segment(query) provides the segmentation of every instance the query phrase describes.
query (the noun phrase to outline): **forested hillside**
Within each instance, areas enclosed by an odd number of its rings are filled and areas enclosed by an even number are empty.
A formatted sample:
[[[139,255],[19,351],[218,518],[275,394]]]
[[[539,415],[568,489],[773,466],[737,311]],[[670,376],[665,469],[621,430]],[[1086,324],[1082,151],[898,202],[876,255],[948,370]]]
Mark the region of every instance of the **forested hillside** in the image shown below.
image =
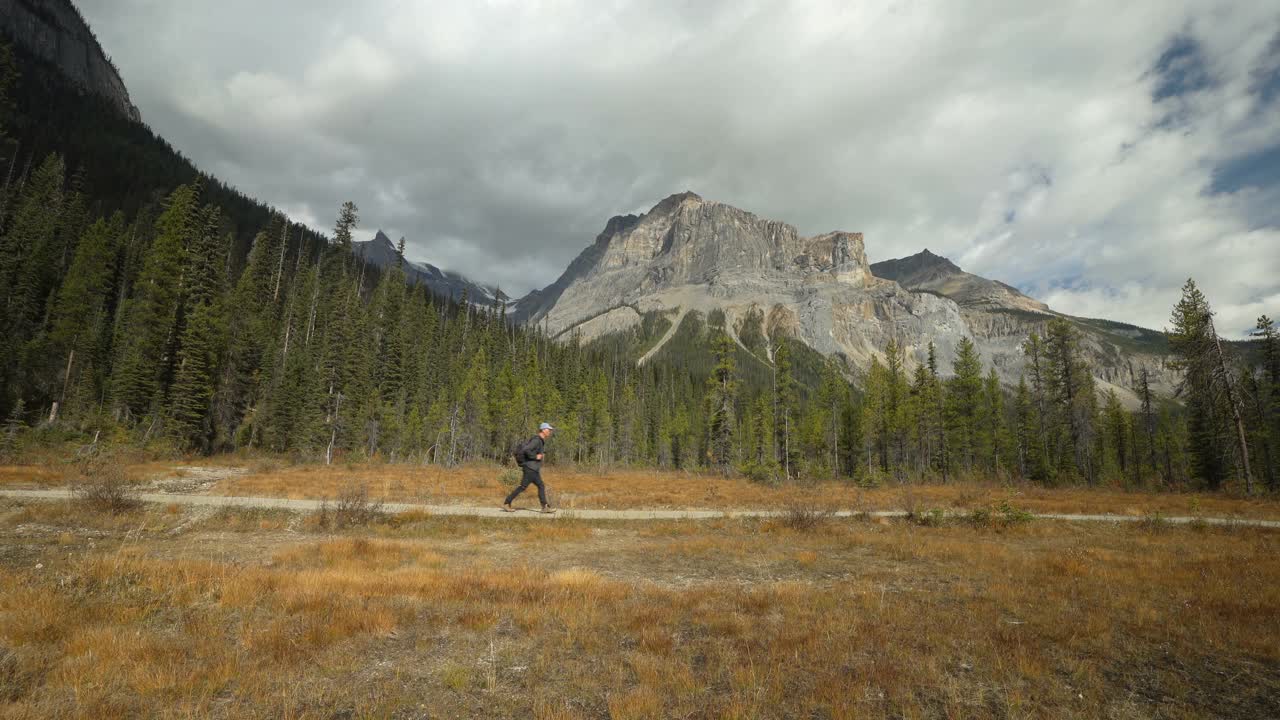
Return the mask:
[[[1260,321],[1264,351],[1261,366],[1245,366],[1220,350],[1207,302],[1191,282],[1174,315],[1170,343],[1183,361],[1185,407],[1156,401],[1143,384],[1139,412],[1126,411],[1114,393],[1098,394],[1080,351],[1078,330],[1066,321],[1051,322],[1047,336],[1026,339],[1030,371],[1011,394],[964,339],[951,369],[932,362],[907,375],[902,350],[893,340],[865,374],[786,339],[767,341],[751,319],[727,334],[723,315],[687,313],[662,351],[638,364],[674,320],[652,313],[637,327],[584,344],[554,341],[508,321],[505,311],[432,298],[424,287],[407,285],[402,266],[378,273],[352,252],[355,204],[341,207],[331,239],[312,233],[204,176],[149,131],[69,89],[20,56],[7,85],[11,111],[3,119],[10,174],[0,197],[0,285],[4,292],[0,414],[8,419],[3,450],[15,453],[23,444],[79,438],[204,453],[257,449],[321,462],[370,459],[430,463],[505,460],[512,444],[545,419],[561,429],[551,446],[552,462],[647,465],[740,472],[767,483],[839,476],[864,480],[977,476],[1033,481],[1220,486],[1257,475],[1275,488],[1280,432],[1280,346],[1268,321]]]

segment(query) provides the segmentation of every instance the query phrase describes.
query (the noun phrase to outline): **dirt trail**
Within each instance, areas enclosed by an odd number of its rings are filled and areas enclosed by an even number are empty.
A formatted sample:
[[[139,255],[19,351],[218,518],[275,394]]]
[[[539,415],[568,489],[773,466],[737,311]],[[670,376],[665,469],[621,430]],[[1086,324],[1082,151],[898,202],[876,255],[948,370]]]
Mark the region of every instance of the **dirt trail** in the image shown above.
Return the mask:
[[[385,503],[382,508],[393,513],[416,511],[437,515],[488,517],[540,518],[544,519],[567,518],[595,520],[700,520],[734,518],[764,518],[785,516],[787,511],[751,510],[639,510],[563,509],[553,514],[530,512],[506,513],[496,506],[488,507],[461,505],[434,505],[403,503]],[[311,511],[320,510],[323,500],[151,493],[143,493],[139,497],[143,502],[206,507],[235,507]],[[1280,520],[1185,517],[1161,517],[1162,522],[1173,524],[1190,524],[1198,522],[1211,525],[1280,529]],[[1145,518],[1125,515],[1044,513],[1033,515],[1039,519],[1079,522],[1142,522]],[[75,497],[69,489],[49,490],[0,490],[0,497],[40,500],[63,500]],[[872,511],[864,514],[874,518],[901,518],[908,514],[904,511]],[[833,513],[833,517],[851,517],[862,513],[845,510]],[[952,516],[959,516],[965,513],[947,513]]]

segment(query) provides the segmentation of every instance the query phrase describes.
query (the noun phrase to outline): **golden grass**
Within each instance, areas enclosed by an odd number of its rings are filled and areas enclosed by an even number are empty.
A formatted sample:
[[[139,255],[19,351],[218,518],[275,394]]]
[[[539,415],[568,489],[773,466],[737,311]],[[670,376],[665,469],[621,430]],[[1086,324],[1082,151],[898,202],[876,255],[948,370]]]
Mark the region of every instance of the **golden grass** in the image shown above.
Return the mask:
[[[34,464],[0,465],[0,488],[41,488],[65,486],[76,477],[77,466],[68,460]],[[181,476],[182,471],[173,469],[176,464],[162,461],[150,461],[146,462],[125,462],[124,469],[126,478],[132,482],[139,483],[156,476]]]
[[[1280,519],[1280,498],[1272,496],[1243,497],[1224,494],[1127,491],[1115,488],[1045,488],[1028,484],[1012,486],[995,483],[966,481],[948,485],[907,485],[865,489],[839,482],[823,482],[808,486],[771,487],[741,478],[691,474],[674,471],[570,468],[547,468],[543,476],[562,507],[619,509],[690,508],[723,509],[779,509],[795,506],[860,510],[939,509],[950,511],[979,508],[1010,500],[1015,506],[1035,512],[1124,514],[1135,516],[1158,513],[1168,516],[1212,516]],[[271,466],[266,470],[224,480],[214,490],[215,494],[301,498],[336,498],[346,487],[367,482],[371,495],[392,502],[498,505],[508,488],[499,479],[516,477],[509,469],[484,464],[453,468],[405,465]],[[532,489],[517,502],[537,505]]]
[[[43,541],[0,535],[0,652],[15,656],[10,688],[0,688],[0,717],[544,717],[1251,717],[1277,716],[1280,702],[1280,533],[1265,530],[1037,523],[996,530],[949,522],[938,528],[833,519],[810,531],[793,530],[782,520],[627,524],[562,521],[563,531],[541,532],[549,524],[418,516],[327,539],[238,528],[243,535],[141,536],[122,530],[93,549],[67,544],[55,529]],[[216,539],[226,558],[209,559],[208,540]],[[168,517],[158,507],[145,520]]]
[[[1259,518],[1280,519],[1280,497],[1269,495],[1247,497],[1229,493],[1134,491],[1112,487],[1045,488],[1030,484],[1009,484],[969,479],[946,485],[893,485],[867,489],[835,481],[773,487],[737,477],[647,469],[605,469],[548,467],[544,474],[554,502],[565,508],[638,509],[694,508],[707,509],[784,509],[790,507],[861,510],[937,509],[954,512],[992,506],[1007,500],[1031,512]],[[513,469],[479,463],[456,468],[372,463],[334,466],[290,464],[270,457],[228,455],[205,459],[187,459],[185,463],[247,470],[244,475],[230,476],[218,482],[211,492],[224,495],[335,499],[351,487],[368,484],[370,496],[392,502],[439,504],[497,505],[518,476]],[[75,469],[68,463],[0,466],[0,487],[51,487],[67,485]],[[134,482],[184,475],[179,463],[151,460],[126,464],[126,475]],[[518,503],[536,505],[536,495],[529,490]]]

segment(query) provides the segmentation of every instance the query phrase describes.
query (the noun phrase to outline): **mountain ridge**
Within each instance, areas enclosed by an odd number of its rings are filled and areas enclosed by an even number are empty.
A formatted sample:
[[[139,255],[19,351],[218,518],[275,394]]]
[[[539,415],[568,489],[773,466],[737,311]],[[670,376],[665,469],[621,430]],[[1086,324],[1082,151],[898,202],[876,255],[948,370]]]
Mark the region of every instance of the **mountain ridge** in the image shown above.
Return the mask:
[[[796,227],[687,192],[669,195],[640,216],[616,216],[552,284],[519,300],[513,317],[520,321],[538,324],[554,336],[575,335],[584,342],[635,327],[647,313],[674,313],[676,326],[690,310],[705,314],[724,311],[727,329],[736,336],[750,318],[762,317],[765,337],[792,336],[824,355],[844,356],[855,370],[865,370],[892,339],[905,348],[909,366],[927,361],[928,345],[934,343],[943,369],[948,369],[960,339],[967,336],[1006,385],[1016,385],[1025,365],[1021,344],[1032,331],[1043,334],[1049,319],[1068,317],[1082,330],[1081,346],[1103,388],[1112,387],[1131,401],[1139,370],[1147,367],[1158,390],[1170,395],[1175,377],[1155,343],[1139,344],[1103,323],[1064,316],[1007,284],[968,273],[951,261],[926,250],[913,256],[869,264],[862,233],[838,231],[803,238]],[[658,352],[663,340],[645,356]]]
[[[966,272],[948,258],[933,253],[927,249],[910,256],[878,262],[870,266],[871,272],[877,277],[895,281],[907,289],[937,292],[955,300],[963,306],[984,306],[1014,308],[1034,312],[1052,313],[1047,304],[1026,295],[1013,286]]]

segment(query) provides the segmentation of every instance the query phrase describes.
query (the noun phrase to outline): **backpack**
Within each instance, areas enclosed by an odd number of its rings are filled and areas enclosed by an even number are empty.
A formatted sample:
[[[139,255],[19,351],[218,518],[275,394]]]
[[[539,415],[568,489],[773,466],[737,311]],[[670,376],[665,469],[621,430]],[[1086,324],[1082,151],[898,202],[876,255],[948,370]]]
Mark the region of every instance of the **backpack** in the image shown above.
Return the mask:
[[[512,447],[511,453],[514,458],[515,462],[518,467],[523,467],[525,460],[525,450],[528,444],[528,440],[518,440]]]

